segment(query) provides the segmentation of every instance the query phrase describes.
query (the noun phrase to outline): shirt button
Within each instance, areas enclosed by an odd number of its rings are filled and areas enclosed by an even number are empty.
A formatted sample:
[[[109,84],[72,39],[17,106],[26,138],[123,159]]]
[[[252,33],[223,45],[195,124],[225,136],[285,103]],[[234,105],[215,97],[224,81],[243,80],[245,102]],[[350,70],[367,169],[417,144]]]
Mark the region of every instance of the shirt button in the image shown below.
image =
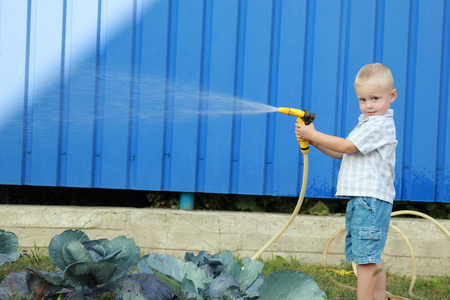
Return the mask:
[[[372,233],[370,235],[371,240],[372,238],[373,240],[373,236],[374,237]]]

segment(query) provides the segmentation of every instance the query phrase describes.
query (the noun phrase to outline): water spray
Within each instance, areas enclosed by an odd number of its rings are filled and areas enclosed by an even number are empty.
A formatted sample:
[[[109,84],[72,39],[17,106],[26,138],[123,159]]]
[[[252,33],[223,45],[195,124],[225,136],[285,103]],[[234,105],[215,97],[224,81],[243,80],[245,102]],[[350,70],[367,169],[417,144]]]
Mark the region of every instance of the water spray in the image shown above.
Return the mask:
[[[283,228],[268,241],[251,259],[257,259],[283,234],[295,219],[301,207],[303,202],[306,189],[308,173],[309,165],[308,155],[309,149],[309,141],[304,139],[298,139],[301,151],[303,154],[304,165],[303,168],[303,176],[301,192],[300,193],[297,204],[291,216]],[[316,115],[307,111],[308,110],[303,110],[285,107],[278,108],[278,112],[289,115],[297,117],[297,122],[301,124],[307,125],[311,124],[314,120]]]

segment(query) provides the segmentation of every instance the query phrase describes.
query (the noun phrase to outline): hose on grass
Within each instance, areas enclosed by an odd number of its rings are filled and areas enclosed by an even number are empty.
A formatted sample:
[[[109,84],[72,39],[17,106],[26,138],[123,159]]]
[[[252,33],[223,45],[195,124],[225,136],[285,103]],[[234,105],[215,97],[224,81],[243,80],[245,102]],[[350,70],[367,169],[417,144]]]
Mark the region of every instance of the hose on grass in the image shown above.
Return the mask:
[[[390,224],[390,227],[399,233],[405,241],[409,249],[412,261],[412,268],[413,272],[411,281],[410,286],[408,292],[410,296],[413,296],[413,290],[417,275],[417,269],[414,252],[411,244],[405,234],[394,225]],[[397,211],[392,213],[391,216],[396,216],[409,214],[410,215],[415,215],[426,219],[430,221],[434,224],[440,229],[450,238],[450,232],[444,227],[440,223],[430,216],[423,213],[407,210]],[[324,250],[322,262],[325,267],[326,265],[326,257],[330,246],[333,241],[341,234],[346,230],[345,226],[335,232],[329,240]],[[391,296],[395,299],[405,299],[400,297],[399,297],[387,292],[387,295]],[[352,263],[352,266],[356,276],[357,276],[356,264]]]

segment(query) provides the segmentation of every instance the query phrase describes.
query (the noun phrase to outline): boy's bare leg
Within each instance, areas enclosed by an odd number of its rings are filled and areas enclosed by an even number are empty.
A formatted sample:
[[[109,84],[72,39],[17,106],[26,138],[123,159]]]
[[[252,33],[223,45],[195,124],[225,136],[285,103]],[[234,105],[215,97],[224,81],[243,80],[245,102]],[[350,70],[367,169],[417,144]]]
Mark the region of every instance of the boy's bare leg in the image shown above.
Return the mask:
[[[357,283],[357,300],[385,300],[386,292],[386,273],[384,267],[382,263],[372,264],[358,265],[357,272],[358,270]]]
[[[386,298],[386,272],[383,264],[381,263],[377,263],[376,266],[377,270],[375,271],[377,272],[376,277],[377,282],[376,283],[375,290],[374,299],[379,300],[385,300]]]
[[[357,270],[357,300],[373,300],[374,298],[376,285],[377,283],[377,278],[374,274],[376,275],[377,265],[373,263],[371,264],[358,265]]]

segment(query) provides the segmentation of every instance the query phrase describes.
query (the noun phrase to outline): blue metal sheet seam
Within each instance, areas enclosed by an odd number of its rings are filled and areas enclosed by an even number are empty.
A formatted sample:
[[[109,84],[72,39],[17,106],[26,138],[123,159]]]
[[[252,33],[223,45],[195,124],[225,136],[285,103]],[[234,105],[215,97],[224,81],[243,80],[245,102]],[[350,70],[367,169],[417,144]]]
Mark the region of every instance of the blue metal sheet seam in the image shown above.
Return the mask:
[[[436,166],[435,200],[442,202],[450,202],[445,192],[446,180],[445,176],[446,172],[446,158],[447,154],[446,147],[446,142],[448,122],[447,118],[449,111],[448,112],[449,107],[448,102],[450,99],[449,87],[450,79],[450,69],[444,66],[450,66],[450,5],[449,1],[444,1],[444,19],[442,35],[442,40],[441,77],[439,106],[438,125],[437,155]]]
[[[340,62],[337,68],[338,80],[336,87],[336,100],[334,109],[336,113],[336,117],[334,127],[334,134],[338,136],[344,136],[345,120],[346,116],[345,116],[347,101],[348,90],[346,88],[348,85],[348,67],[346,67],[349,60],[350,27],[351,5],[348,1],[342,1],[340,11],[341,16],[340,19],[340,44],[338,57]],[[336,191],[337,179],[340,164],[334,160],[331,160],[333,164],[331,168],[332,173],[331,177],[330,196],[334,196]]]
[[[271,48],[269,70],[269,79],[268,104],[272,106],[277,106],[279,64],[281,29],[282,1],[274,1],[272,9],[271,32],[271,36],[270,40]],[[273,187],[275,143],[276,115],[272,113],[267,115],[265,136],[266,135],[265,145],[266,145],[264,170],[265,174],[263,184],[263,195],[271,195],[273,192]]]
[[[36,4],[29,0],[27,3],[27,22],[26,45],[25,82],[24,87],[25,91],[24,96],[24,103],[23,120],[24,124],[23,141],[23,152],[22,167],[21,184],[26,185],[31,184],[31,164],[32,152],[31,154],[33,131],[33,113],[32,100],[34,93],[34,76],[30,76],[33,74],[35,62],[32,47],[31,47],[35,39],[35,34],[34,33],[36,25]]]
[[[70,23],[68,23],[68,17],[67,0],[63,0],[62,25],[62,37],[60,70],[59,95],[59,113],[58,136],[57,155],[58,153],[56,172],[57,172],[56,181],[57,186],[66,186],[67,161],[67,157],[66,153],[68,138],[67,136],[69,111],[68,110],[70,98],[69,94],[70,84],[69,77],[70,61],[66,52],[68,50],[67,43],[70,43],[70,38],[68,38],[68,31],[70,28]]]
[[[242,1],[239,3],[238,14],[237,37],[236,56],[235,79],[234,94],[233,96],[237,99],[242,98],[243,94],[243,83],[244,69],[245,51],[246,25],[247,5],[246,1]],[[233,115],[232,128],[232,147],[230,163],[230,181],[229,193],[239,193],[239,157],[241,142],[241,129],[242,119],[241,115]]]
[[[142,2],[137,0],[133,0],[133,8],[131,48],[132,57],[131,58],[130,74],[131,78],[130,79],[128,127],[128,142],[127,153],[126,176],[126,189],[134,189],[136,186],[136,158],[138,138],[139,122],[139,114],[140,96],[139,91],[141,79],[141,65],[142,55],[141,51],[142,45]]]
[[[211,1],[204,1],[203,5],[202,30],[201,62],[200,87],[200,94],[199,111],[207,111],[208,107],[208,103],[207,99],[210,89],[210,72],[211,62],[212,24],[213,5]],[[197,130],[197,151],[196,170],[197,168],[195,187],[196,191],[204,191],[205,185],[205,173],[208,156],[206,152],[207,146],[207,133],[208,119],[207,115],[203,113],[199,115],[199,120]]]
[[[173,146],[173,118],[174,96],[173,96],[176,67],[177,31],[178,24],[177,20],[179,0],[169,1],[168,37],[166,68],[166,82],[165,84],[166,88],[165,92],[164,133],[164,139],[163,143],[164,147],[164,155],[162,171],[162,190],[170,190],[171,184],[172,161],[170,157],[171,150]]]
[[[419,7],[419,1],[413,0],[410,6],[409,17],[410,15],[408,42],[408,54],[407,61],[408,59],[407,80],[407,85],[405,93],[407,100],[405,104],[405,115],[408,116],[405,120],[404,126],[405,130],[403,134],[403,139],[404,143],[403,148],[403,162],[396,162],[403,164],[401,189],[399,193],[401,199],[406,199],[410,196],[411,186],[411,170],[412,154],[410,150],[413,143],[413,137],[412,132],[414,120],[415,85],[417,74],[416,75],[417,67],[417,54]]]
[[[314,56],[315,32],[315,28],[316,16],[317,10],[315,1],[307,1],[307,14],[305,28],[305,32],[306,40],[304,45],[305,47],[304,51],[305,55],[304,57],[303,82],[303,89],[299,105],[300,109],[307,109],[311,107],[312,99],[312,80]],[[297,176],[297,182],[298,192],[300,192],[301,187],[303,179],[302,176]],[[297,174],[303,174],[303,163],[300,163],[298,166]],[[298,156],[303,156],[301,152],[298,152]],[[304,159],[300,157],[299,160],[300,162]]]
[[[376,14],[375,21],[376,19],[375,29],[374,62],[382,62],[383,60],[384,39],[385,21],[385,7],[386,5],[385,0],[379,0],[376,4]]]
[[[93,145],[92,158],[93,156],[91,171],[92,169],[91,184],[92,187],[101,187],[101,178],[103,142],[103,131],[104,109],[104,103],[105,85],[103,76],[95,76],[94,116]],[[96,63],[95,70],[96,74],[104,74],[105,67],[106,49],[105,41],[106,37],[106,29],[103,7],[103,1],[99,1],[98,4],[97,30],[96,53]]]

